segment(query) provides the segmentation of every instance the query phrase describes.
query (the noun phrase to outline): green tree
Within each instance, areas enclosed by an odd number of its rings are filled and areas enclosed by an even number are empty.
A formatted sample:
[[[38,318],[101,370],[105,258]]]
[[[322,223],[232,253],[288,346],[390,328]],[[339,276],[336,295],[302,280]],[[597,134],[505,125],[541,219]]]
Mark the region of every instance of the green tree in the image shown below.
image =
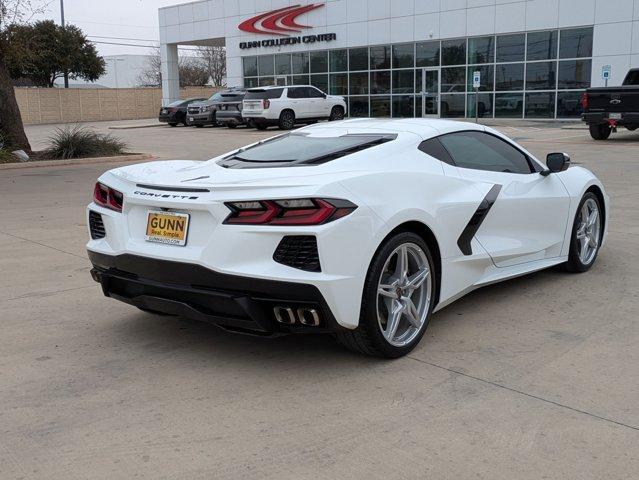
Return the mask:
[[[98,54],[94,45],[88,41],[80,29],[72,25],[62,27],[49,20],[23,25],[10,25],[4,30],[5,44],[8,48],[5,52],[5,60],[10,74],[13,79],[24,78],[31,80],[36,86],[53,87],[56,79],[63,77],[66,71],[70,78],[79,78],[89,81],[96,81],[105,71],[105,62]]]

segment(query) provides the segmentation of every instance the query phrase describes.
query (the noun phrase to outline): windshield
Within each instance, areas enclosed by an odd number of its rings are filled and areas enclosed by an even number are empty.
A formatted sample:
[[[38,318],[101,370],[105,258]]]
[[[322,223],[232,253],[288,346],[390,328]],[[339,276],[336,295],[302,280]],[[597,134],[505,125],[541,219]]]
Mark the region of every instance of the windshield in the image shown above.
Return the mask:
[[[635,70],[633,70],[629,71],[623,83],[623,85],[639,85],[639,69]]]
[[[274,89],[252,90],[248,90],[244,98],[245,100],[260,99],[271,99],[280,98],[283,91],[282,88],[272,88]]]
[[[244,97],[244,92],[240,93],[230,93],[222,94],[221,97],[221,101],[224,102],[237,102],[241,101]]]
[[[332,137],[314,137],[303,134],[288,134],[268,140],[223,159],[220,165],[231,168],[245,168],[267,166],[276,166],[308,164],[317,164],[332,160],[394,139],[397,135],[383,134],[355,134]]]
[[[214,94],[207,100],[212,101],[219,101],[221,98],[222,94],[219,92],[218,92]]]

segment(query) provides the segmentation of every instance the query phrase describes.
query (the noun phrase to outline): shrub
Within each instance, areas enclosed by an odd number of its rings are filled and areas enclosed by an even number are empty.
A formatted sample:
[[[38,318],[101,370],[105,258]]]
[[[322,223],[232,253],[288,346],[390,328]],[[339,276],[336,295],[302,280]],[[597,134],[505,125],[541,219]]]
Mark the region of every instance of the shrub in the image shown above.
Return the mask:
[[[45,151],[45,155],[50,158],[57,159],[96,157],[121,155],[125,153],[128,146],[125,142],[109,134],[100,134],[86,127],[75,125],[56,129],[54,133],[49,137],[50,147]]]
[[[10,162],[15,161],[15,157],[12,154],[1,133],[0,136],[0,163],[6,163]]]

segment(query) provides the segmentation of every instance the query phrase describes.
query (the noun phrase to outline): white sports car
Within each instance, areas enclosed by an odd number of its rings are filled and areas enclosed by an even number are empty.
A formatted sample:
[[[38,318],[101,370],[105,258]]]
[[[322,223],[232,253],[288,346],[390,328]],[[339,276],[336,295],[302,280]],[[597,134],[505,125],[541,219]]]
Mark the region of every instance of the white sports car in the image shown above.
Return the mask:
[[[229,330],[264,335],[304,332],[331,332],[348,348],[371,355],[397,357],[410,352],[423,336],[431,314],[475,288],[560,264],[571,272],[584,272],[593,265],[607,232],[608,198],[601,183],[588,169],[570,166],[570,158],[562,153],[549,153],[545,166],[523,148],[495,130],[477,124],[438,120],[405,119],[389,120],[355,119],[310,126],[244,147],[207,161],[159,161],[112,169],[100,177],[87,212],[91,239],[87,246],[94,279],[101,284],[104,294],[150,312],[178,315],[210,322]]]

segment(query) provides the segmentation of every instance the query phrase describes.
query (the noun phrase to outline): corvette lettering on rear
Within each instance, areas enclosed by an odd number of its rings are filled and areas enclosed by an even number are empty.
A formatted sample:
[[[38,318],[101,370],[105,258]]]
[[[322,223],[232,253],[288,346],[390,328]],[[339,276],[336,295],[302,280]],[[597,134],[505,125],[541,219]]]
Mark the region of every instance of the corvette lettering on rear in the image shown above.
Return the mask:
[[[134,195],[147,196],[157,198],[177,199],[188,200],[194,200],[200,198],[197,196],[180,195],[170,194],[164,194],[148,192],[138,191],[133,192]]]

